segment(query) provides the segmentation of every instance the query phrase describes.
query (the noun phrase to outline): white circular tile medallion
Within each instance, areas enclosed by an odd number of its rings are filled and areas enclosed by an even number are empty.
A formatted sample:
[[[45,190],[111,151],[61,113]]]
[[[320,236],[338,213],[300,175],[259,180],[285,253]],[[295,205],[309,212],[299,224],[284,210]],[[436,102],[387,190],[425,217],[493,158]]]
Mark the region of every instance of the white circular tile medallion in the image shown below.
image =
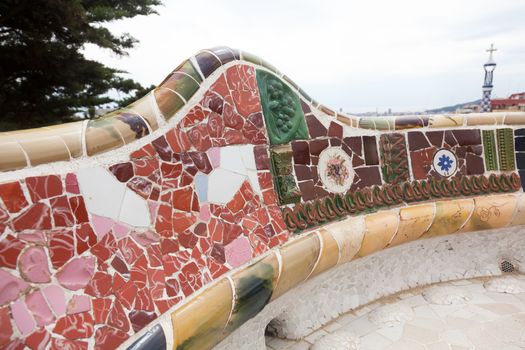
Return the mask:
[[[354,178],[355,173],[352,167],[351,160],[348,154],[338,147],[329,147],[322,151],[319,157],[318,170],[320,179],[327,190],[334,193],[340,193],[345,192],[350,188]]]
[[[433,161],[433,167],[437,173],[444,177],[448,177],[452,175],[456,172],[458,165],[457,158],[455,154],[451,151],[447,149],[440,149],[434,154]]]

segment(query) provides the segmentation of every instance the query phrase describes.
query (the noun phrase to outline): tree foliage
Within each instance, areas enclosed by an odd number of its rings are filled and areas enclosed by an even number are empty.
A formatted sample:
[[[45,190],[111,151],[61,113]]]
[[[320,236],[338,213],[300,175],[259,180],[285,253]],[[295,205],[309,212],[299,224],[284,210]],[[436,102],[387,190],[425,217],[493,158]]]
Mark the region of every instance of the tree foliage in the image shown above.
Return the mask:
[[[71,120],[74,113],[115,101],[106,94],[111,89],[133,96],[144,93],[144,89],[138,82],[122,77],[123,72],[84,57],[82,50],[86,44],[92,44],[110,51],[118,56],[127,55],[127,50],[132,49],[138,41],[128,34],[116,35],[110,32],[104,25],[111,21],[143,15],[155,14],[155,6],[160,4],[160,0],[0,0],[0,130],[14,129],[41,126]]]

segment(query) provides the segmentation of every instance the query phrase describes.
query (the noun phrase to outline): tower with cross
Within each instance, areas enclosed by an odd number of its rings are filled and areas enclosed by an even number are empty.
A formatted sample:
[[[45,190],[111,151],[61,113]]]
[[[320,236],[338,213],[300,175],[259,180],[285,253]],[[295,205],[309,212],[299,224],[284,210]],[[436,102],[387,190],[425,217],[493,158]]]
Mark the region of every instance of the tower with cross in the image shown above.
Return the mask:
[[[494,48],[494,44],[491,44],[490,48],[486,50],[489,54],[489,59],[484,65],[485,74],[484,83],[482,88],[483,94],[481,104],[481,112],[491,112],[491,94],[493,86],[493,73],[495,69],[496,65],[493,59],[493,52],[498,50]]]

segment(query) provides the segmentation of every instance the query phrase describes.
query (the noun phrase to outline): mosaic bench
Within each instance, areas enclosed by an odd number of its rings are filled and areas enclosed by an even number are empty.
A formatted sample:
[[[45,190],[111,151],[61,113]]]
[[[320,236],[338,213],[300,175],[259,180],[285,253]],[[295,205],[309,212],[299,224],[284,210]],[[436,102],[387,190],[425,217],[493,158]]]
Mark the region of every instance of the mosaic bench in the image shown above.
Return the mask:
[[[329,270],[410,241],[458,233],[525,225],[525,113],[498,113],[361,118],[345,115],[318,103],[270,64],[248,53],[222,47],[199,52],[178,66],[155,90],[129,106],[98,119],[0,134],[0,349],[66,349],[211,349],[287,292]]]

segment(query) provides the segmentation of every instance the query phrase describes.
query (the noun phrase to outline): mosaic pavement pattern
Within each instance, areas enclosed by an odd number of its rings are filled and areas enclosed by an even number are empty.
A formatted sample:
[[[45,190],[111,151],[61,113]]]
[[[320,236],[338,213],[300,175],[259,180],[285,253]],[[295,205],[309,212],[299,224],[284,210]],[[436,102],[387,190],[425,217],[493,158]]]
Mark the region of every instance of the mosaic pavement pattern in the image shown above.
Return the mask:
[[[525,180],[524,113],[504,113],[361,118],[340,114],[316,102],[278,70],[256,56],[225,47],[201,51],[182,63],[152,92],[129,106],[98,119],[49,127],[0,134],[0,347],[12,349],[30,348],[113,349],[130,338],[145,346],[173,344],[178,349],[209,349],[258,312],[268,303],[309,278],[335,266],[389,247],[423,237],[525,224],[523,186]],[[158,321],[161,314],[171,317],[168,334]],[[330,222],[343,225],[326,228]]]
[[[488,350],[496,349],[517,350],[525,348],[525,275],[512,275],[507,277],[487,278],[455,281],[409,291],[376,302],[344,315],[322,328],[313,332],[299,342],[267,336],[266,342],[268,350],[291,350],[324,349],[341,350],[345,349],[368,350]]]

